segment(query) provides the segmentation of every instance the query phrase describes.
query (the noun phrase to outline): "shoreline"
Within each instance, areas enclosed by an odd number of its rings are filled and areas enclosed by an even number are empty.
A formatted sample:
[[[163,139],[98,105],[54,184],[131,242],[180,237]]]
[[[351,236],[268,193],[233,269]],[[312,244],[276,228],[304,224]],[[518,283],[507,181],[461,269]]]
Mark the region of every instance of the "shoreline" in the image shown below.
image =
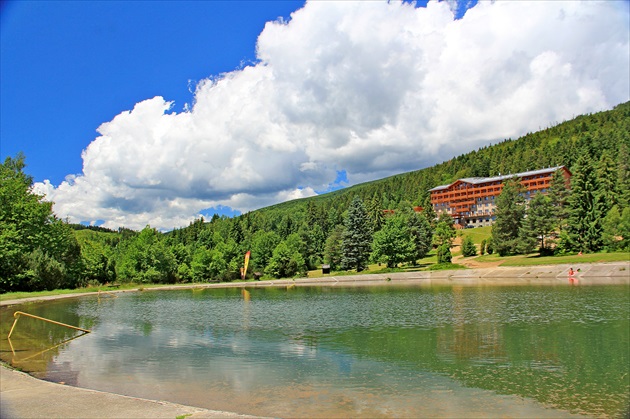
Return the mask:
[[[323,277],[268,280],[261,281],[183,284],[175,285],[166,285],[147,288],[140,287],[131,289],[106,291],[109,293],[144,292],[166,290],[209,288],[256,288],[298,286],[365,286],[403,284],[424,286],[439,285],[455,285],[470,286],[491,285],[495,286],[534,285],[559,285],[573,279],[572,285],[630,285],[630,261],[622,262],[583,263],[506,267],[502,266],[447,270],[403,272],[347,275],[337,276],[332,275]],[[98,295],[99,291],[87,291],[82,293],[62,294],[46,296],[28,297],[19,299],[0,301],[0,307],[35,302],[94,295]],[[576,273],[569,277],[569,271],[572,267]]]
[[[517,286],[521,285],[566,286],[630,285],[630,261],[622,262],[545,265],[526,267],[492,267],[457,270],[407,272],[288,279],[250,282],[171,285],[146,289],[142,291],[152,291],[200,288],[224,288],[228,287],[255,288],[302,286],[376,286],[413,285],[421,287],[440,286]],[[40,380],[0,362],[0,394],[2,401],[0,408],[0,418],[48,418],[52,417],[101,418],[126,418],[133,417],[170,418],[179,417],[200,418],[256,418],[253,416],[182,405],[165,401],[143,399],[93,390]],[[0,306],[5,306],[93,295],[99,292],[81,293],[34,297],[0,302]],[[107,291],[113,293],[139,292],[140,288],[131,290]],[[570,267],[576,271],[575,275],[568,277]]]
[[[251,419],[260,417],[190,406],[159,400],[152,400],[72,386],[41,380],[8,366],[4,363],[0,363],[0,394],[2,402],[0,406],[0,416],[4,419],[37,418],[181,418],[201,419],[212,418],[234,418]]]

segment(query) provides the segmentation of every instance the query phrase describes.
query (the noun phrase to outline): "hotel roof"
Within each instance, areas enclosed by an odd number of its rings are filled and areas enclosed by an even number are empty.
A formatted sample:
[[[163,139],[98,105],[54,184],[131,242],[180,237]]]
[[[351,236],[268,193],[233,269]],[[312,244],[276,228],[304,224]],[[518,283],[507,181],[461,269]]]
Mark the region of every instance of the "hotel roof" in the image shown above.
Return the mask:
[[[477,177],[461,178],[449,184],[435,187],[429,190],[430,192],[433,191],[443,190],[460,181],[472,184],[474,185],[499,181],[515,177],[527,177],[536,175],[553,173],[565,166],[557,166],[551,168],[541,169],[513,174],[494,176],[496,177]]]

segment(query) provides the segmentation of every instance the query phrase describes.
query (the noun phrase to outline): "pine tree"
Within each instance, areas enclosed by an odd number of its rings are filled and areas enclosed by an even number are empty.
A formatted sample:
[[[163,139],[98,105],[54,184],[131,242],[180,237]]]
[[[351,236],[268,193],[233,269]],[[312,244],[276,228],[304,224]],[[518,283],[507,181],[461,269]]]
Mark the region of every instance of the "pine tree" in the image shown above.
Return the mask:
[[[337,225],[333,230],[326,240],[324,252],[324,262],[330,265],[331,269],[335,270],[339,269],[341,265],[342,255],[343,226]]]
[[[602,211],[603,204],[598,195],[598,182],[589,156],[584,154],[579,157],[575,167],[571,183],[571,193],[569,199],[569,216],[567,228],[568,243],[564,246],[570,250],[586,252],[594,252],[600,249],[602,245],[602,221],[605,215]]]
[[[369,204],[368,212],[369,214],[372,231],[376,232],[380,230],[385,222],[385,219],[381,202],[377,194],[374,195]]]
[[[477,250],[472,238],[472,237],[467,235],[463,238],[461,246],[462,249],[462,253],[464,257],[476,256],[477,254]]]
[[[417,260],[425,257],[431,249],[433,234],[433,228],[424,213],[420,214],[413,212],[409,216],[408,223],[409,231],[414,249],[407,261],[414,264]]]
[[[617,204],[617,172],[614,161],[606,150],[604,150],[597,165],[596,174],[598,185],[598,196],[602,206],[600,209],[604,217],[612,207]]]
[[[435,227],[437,218],[438,218],[432,204],[431,205],[430,195],[427,195],[425,199],[422,201],[423,213],[426,219],[430,223],[432,227]]]
[[[492,240],[494,250],[501,256],[519,253],[519,232],[522,225],[525,214],[525,201],[522,194],[524,188],[518,179],[513,179],[506,180],[501,194],[497,197],[495,215],[496,213],[496,220],[492,227]]]
[[[550,197],[541,193],[537,193],[530,201],[527,210],[527,216],[524,221],[520,233],[521,238],[520,249],[523,253],[530,253],[534,248],[539,238],[539,247],[540,254],[549,254],[549,245],[548,241],[549,237],[555,230],[556,221],[549,215],[553,213],[553,208]]]
[[[488,255],[490,255],[494,253],[494,246],[493,241],[491,236],[487,238],[486,243],[486,251]]]
[[[438,263],[450,263],[452,258],[450,250],[451,247],[456,234],[452,217],[445,213],[441,213],[433,235],[433,243],[437,248],[437,253]]]
[[[346,270],[355,269],[359,272],[365,269],[369,260],[372,237],[369,218],[363,202],[357,195],[350,204],[346,218],[344,222],[345,229],[343,234],[342,247],[342,258],[341,267]]]
[[[556,227],[561,230],[565,228],[566,226],[568,215],[568,199],[570,192],[568,185],[568,182],[564,176],[564,170],[557,170],[553,175],[550,184],[548,195],[550,199],[553,210],[549,213],[549,217],[554,220]]]
[[[620,241],[617,237],[622,237],[620,226],[622,225],[621,218],[618,207],[614,206],[607,214],[603,221],[603,230],[602,239],[604,247],[609,251],[616,251],[620,246]]]
[[[620,144],[617,162],[617,189],[618,193],[617,200],[621,210],[630,207],[630,154],[626,144]]]

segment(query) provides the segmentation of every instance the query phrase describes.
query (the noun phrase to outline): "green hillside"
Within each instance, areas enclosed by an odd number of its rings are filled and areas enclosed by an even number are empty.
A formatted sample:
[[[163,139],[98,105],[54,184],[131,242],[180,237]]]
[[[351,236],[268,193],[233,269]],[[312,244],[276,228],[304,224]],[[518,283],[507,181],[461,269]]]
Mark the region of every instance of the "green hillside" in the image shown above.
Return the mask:
[[[113,283],[134,283],[138,284],[228,281],[240,279],[246,251],[251,253],[247,276],[274,278],[303,276],[325,263],[345,272],[410,269],[453,269],[461,255],[449,215],[436,221],[429,202],[429,189],[465,177],[505,174],[563,165],[573,173],[572,187],[562,199],[529,217],[524,214],[504,225],[516,226],[519,236],[501,241],[499,214],[494,228],[465,229],[461,234],[469,236],[477,246],[492,234],[493,249],[505,256],[519,254],[513,262],[518,263],[534,250],[539,236],[558,241],[539,252],[556,259],[527,259],[527,263],[564,259],[572,254],[624,251],[604,260],[627,259],[630,235],[630,106],[629,101],[608,111],[579,117],[517,139],[508,139],[453,158],[435,166],[366,183],[322,195],[278,204],[231,218],[215,216],[209,221],[200,219],[183,228],[163,234],[149,227],[137,232],[126,229],[114,231],[92,226],[68,225],[54,216],[51,203],[32,193],[32,178],[23,172],[24,156],[6,160],[0,167],[0,199],[0,292],[47,290]],[[520,228],[524,221],[553,218],[553,226],[542,235],[534,227]],[[411,209],[419,205],[426,209],[419,215]],[[503,201],[516,203],[517,193]],[[496,254],[478,257],[496,260]],[[524,249],[521,238],[532,245]],[[384,209],[394,210],[386,217]]]
[[[618,165],[628,163],[618,160],[628,155],[620,152],[623,147],[630,150],[630,102],[616,106],[613,110],[580,116],[541,131],[527,134],[517,139],[505,139],[497,144],[480,148],[431,167],[357,185],[323,195],[291,201],[260,209],[253,213],[285,213],[300,218],[300,211],[305,211],[309,202],[343,213],[355,195],[359,196],[365,201],[375,198],[379,199],[383,209],[396,209],[401,203],[411,205],[426,205],[429,196],[428,190],[436,186],[450,183],[459,178],[476,176],[483,177],[509,173],[516,173],[548,167],[563,165],[571,170],[580,155],[587,154],[596,162],[605,151],[617,158]]]

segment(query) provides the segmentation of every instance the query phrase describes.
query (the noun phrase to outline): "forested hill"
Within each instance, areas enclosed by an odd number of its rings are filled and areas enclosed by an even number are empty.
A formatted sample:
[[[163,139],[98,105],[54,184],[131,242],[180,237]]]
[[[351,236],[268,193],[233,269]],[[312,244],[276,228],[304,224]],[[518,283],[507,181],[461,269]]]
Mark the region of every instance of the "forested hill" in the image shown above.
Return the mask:
[[[0,167],[0,292],[71,288],[117,282],[152,283],[178,283],[234,280],[240,277],[244,254],[250,251],[249,278],[254,271],[273,278],[303,276],[325,263],[335,270],[363,270],[369,261],[395,268],[402,263],[413,266],[435,248],[438,262],[449,262],[454,231],[451,217],[436,222],[427,201],[429,189],[465,177],[513,173],[565,164],[573,173],[572,188],[569,192],[560,181],[553,209],[549,202],[531,203],[530,208],[543,208],[539,217],[527,217],[532,226],[523,229],[525,238],[535,240],[541,235],[533,226],[535,220],[556,221],[544,233],[560,233],[559,243],[552,251],[560,253],[630,250],[630,101],[606,112],[581,116],[553,127],[471,152],[432,167],[363,184],[326,194],[267,207],[232,218],[214,216],[211,220],[198,219],[186,227],[163,234],[148,226],[139,232],[121,228],[117,232],[97,227],[70,226],[52,213],[52,204],[32,192],[32,178],[24,172],[24,155],[8,158]],[[493,228],[493,242],[500,254],[505,243],[530,243],[512,238],[504,240]],[[411,209],[419,204],[429,210],[419,215]],[[385,219],[383,209],[395,209],[395,215]],[[527,219],[524,215],[508,225],[513,227]]]
[[[630,145],[630,101],[616,106],[613,110],[580,116],[547,129],[525,135],[515,140],[511,139],[458,156],[435,166],[353,186],[348,188],[319,196],[291,201],[264,208],[241,217],[247,217],[262,213],[267,216],[289,214],[294,218],[301,218],[309,203],[324,207],[327,213],[340,214],[347,209],[354,196],[360,196],[367,204],[375,199],[379,202],[383,209],[394,209],[403,204],[426,206],[429,195],[428,190],[436,186],[450,183],[458,178],[477,176],[482,177],[521,172],[560,165],[567,166],[570,171],[578,157],[583,154],[589,155],[593,161],[598,161],[603,153],[607,152],[619,164],[627,164]]]

